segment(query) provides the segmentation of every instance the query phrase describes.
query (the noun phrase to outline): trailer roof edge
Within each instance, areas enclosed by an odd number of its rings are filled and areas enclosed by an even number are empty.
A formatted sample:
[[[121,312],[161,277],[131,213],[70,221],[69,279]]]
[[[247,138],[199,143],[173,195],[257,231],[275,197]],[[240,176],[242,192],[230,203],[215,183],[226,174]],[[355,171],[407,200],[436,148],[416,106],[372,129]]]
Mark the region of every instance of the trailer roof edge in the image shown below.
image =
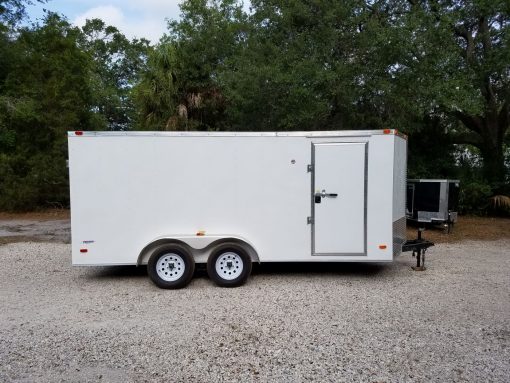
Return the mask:
[[[230,132],[226,131],[216,132],[190,131],[68,131],[68,137],[78,136],[83,137],[128,136],[143,136],[182,137],[344,137],[367,136],[389,134],[384,130],[347,130],[345,131],[303,131],[259,132]],[[391,135],[398,135],[396,130],[392,130]]]
[[[416,182],[420,183],[431,182],[460,182],[460,180],[456,179],[409,179],[406,181],[411,182]]]

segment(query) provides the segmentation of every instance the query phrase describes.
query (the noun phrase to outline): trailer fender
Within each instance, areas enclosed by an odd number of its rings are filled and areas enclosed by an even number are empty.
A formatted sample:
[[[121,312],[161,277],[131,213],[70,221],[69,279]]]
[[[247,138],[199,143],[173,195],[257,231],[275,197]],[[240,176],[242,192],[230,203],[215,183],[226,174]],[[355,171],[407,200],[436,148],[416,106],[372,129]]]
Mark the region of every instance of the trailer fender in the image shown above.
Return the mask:
[[[252,262],[261,263],[257,252],[254,246],[248,241],[240,236],[232,235],[206,235],[198,236],[184,235],[182,236],[163,236],[156,238],[147,244],[140,252],[137,261],[137,265],[144,265],[148,263],[148,261],[154,250],[161,246],[174,243],[182,245],[186,247],[190,251],[194,258],[196,263],[207,263],[208,257],[215,248],[225,242],[233,242],[238,244],[246,250],[250,256]]]

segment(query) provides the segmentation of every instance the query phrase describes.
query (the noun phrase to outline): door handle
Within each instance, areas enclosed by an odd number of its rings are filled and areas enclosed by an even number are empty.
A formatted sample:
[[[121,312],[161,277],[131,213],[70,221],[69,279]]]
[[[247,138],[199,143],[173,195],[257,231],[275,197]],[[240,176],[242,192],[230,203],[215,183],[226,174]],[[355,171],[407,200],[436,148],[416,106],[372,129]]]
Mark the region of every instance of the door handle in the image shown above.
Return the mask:
[[[338,196],[338,194],[336,193],[328,193],[324,190],[322,190],[322,192],[313,194],[316,197],[321,197],[323,198],[327,197],[334,198]]]

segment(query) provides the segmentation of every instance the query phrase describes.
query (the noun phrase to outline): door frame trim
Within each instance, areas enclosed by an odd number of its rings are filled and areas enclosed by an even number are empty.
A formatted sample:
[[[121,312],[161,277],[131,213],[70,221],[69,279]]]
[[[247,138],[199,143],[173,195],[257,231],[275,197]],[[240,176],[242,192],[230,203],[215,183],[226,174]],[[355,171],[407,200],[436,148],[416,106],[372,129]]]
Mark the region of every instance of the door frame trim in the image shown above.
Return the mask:
[[[368,184],[368,151],[369,141],[328,141],[326,142],[311,142],[311,162],[312,166],[311,179],[311,197],[310,195],[311,203],[311,252],[312,256],[367,256],[367,206]],[[365,144],[365,157],[364,180],[364,251],[361,253],[316,253],[315,250],[315,202],[314,198],[315,190],[315,173],[316,169],[315,154],[315,146],[324,145],[333,145],[336,144]]]

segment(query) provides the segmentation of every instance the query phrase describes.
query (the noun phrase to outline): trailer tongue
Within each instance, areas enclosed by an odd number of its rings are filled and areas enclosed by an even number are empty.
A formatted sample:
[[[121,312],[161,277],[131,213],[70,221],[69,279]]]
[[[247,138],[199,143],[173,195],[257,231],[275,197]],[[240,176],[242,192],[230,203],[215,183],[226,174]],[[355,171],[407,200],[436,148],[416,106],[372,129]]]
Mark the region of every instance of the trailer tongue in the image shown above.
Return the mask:
[[[411,268],[416,271],[422,271],[426,270],[425,265],[425,254],[428,248],[434,246],[434,243],[422,238],[422,232],[425,230],[420,228],[418,231],[417,238],[412,240],[408,240],[403,244],[402,248],[402,252],[407,252],[412,251],[412,256],[416,257],[417,265]]]

